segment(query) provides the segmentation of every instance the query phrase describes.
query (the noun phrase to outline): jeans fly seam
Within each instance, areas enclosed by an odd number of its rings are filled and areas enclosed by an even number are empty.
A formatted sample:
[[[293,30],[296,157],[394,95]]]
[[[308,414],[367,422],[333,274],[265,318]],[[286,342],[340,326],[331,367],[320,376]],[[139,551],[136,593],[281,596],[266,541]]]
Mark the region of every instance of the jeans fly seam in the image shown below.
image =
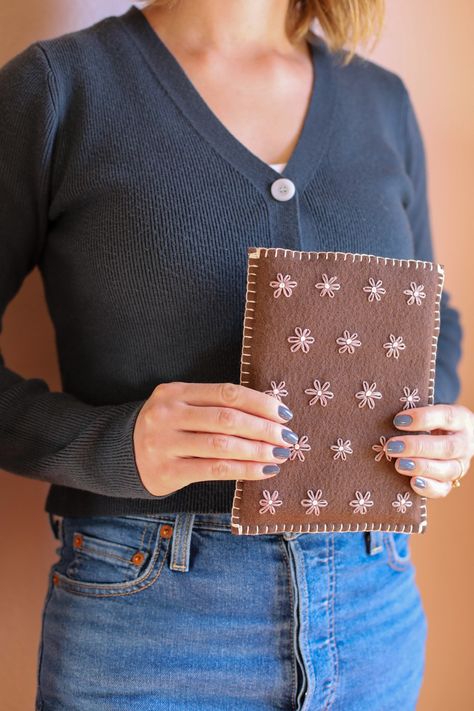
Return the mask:
[[[293,585],[290,570],[290,566],[289,555],[281,536],[278,536],[278,542],[283,552],[283,557],[285,564],[288,587],[290,604],[290,636],[292,641],[294,638],[294,615],[295,611],[294,600]],[[294,648],[292,647],[292,663],[291,667],[292,671],[292,687],[290,697],[291,707],[291,711],[296,711],[296,696],[298,691],[297,686],[297,673],[296,669],[297,661]]]
[[[316,681],[314,673],[309,645],[301,639],[299,639],[302,661],[306,677],[306,695],[309,700],[310,680],[314,689],[316,685]],[[306,573],[306,568],[303,554],[301,557],[301,562],[297,561],[296,565],[299,567],[301,574],[301,584],[299,588],[302,593],[301,597],[303,598],[305,606],[306,615],[306,619],[308,619],[308,612],[310,608],[309,596]],[[300,635],[302,629],[307,629],[307,625],[300,624]],[[300,603],[300,614],[301,616],[302,607]],[[306,660],[303,652],[303,647],[306,654]],[[305,701],[304,699],[302,708],[304,709]],[[308,533],[307,535],[312,535]]]
[[[328,605],[329,625],[329,644],[332,650],[334,674],[332,683],[330,687],[326,706],[324,710],[330,709],[334,699],[337,687],[339,675],[339,664],[337,647],[335,635],[335,596],[336,580],[335,557],[335,538],[334,533],[331,533],[331,554],[328,553],[328,568],[329,594],[330,608]]]

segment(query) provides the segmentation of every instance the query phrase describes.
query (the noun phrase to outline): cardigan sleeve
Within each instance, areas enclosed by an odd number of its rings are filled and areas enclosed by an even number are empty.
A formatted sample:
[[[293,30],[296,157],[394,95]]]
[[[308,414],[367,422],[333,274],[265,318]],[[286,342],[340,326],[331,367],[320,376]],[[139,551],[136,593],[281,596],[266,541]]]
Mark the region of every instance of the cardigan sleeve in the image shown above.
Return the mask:
[[[51,392],[44,380],[37,378],[27,379],[8,368],[0,351],[0,468],[8,472],[51,483],[115,497],[156,498],[143,486],[135,461],[133,439],[134,424],[144,399],[116,405],[92,406],[65,392]],[[0,333],[5,309],[18,291],[24,279],[37,264],[48,227],[48,210],[49,188],[58,123],[58,97],[53,75],[46,54],[38,43],[32,43],[0,68]]]
[[[406,170],[410,178],[412,190],[407,208],[407,212],[413,235],[415,248],[415,258],[423,260],[436,261],[432,241],[428,200],[426,160],[424,143],[411,98],[405,88],[404,112],[405,150],[405,162]],[[461,355],[461,346],[463,333],[458,311],[452,306],[449,293],[443,289],[440,312],[440,324],[435,371],[435,384],[434,403],[453,403],[457,399],[460,389],[460,382],[457,370]]]

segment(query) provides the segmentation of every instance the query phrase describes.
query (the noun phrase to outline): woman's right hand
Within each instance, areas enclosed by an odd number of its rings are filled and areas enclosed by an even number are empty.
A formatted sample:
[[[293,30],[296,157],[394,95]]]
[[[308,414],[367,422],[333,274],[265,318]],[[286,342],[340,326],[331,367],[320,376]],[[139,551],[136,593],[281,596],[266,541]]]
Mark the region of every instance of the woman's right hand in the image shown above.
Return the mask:
[[[292,417],[291,412],[274,396],[235,383],[192,383],[175,381],[159,384],[143,405],[136,419],[133,436],[136,463],[143,485],[154,496],[168,495],[194,482],[210,480],[248,479],[253,480],[272,478],[279,470],[279,466],[272,474],[264,473],[264,468],[287,460],[290,453],[289,446],[297,442],[298,436],[282,424]],[[285,441],[284,432],[291,437]]]

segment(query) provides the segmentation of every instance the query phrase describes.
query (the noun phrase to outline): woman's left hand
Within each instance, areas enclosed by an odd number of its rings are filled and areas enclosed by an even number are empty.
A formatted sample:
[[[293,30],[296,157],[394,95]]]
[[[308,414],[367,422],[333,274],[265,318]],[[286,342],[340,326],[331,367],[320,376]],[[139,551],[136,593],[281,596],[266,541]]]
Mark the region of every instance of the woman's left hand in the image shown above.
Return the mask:
[[[425,431],[429,433],[398,436],[390,438],[385,445],[386,454],[396,458],[395,467],[398,472],[412,477],[410,484],[415,492],[421,495],[433,498],[444,497],[451,491],[453,480],[467,473],[474,453],[474,413],[463,405],[438,404],[429,406],[404,410],[397,414],[393,421],[397,428],[406,431]]]

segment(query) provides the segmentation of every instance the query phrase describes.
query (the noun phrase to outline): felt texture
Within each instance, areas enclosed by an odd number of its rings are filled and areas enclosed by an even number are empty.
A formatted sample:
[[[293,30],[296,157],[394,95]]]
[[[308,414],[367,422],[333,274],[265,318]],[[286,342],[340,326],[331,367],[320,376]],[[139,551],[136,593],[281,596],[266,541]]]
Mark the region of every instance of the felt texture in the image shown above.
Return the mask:
[[[400,410],[409,414],[413,406],[433,405],[436,353],[439,330],[439,308],[444,278],[443,266],[428,261],[396,259],[353,253],[296,251],[279,248],[249,247],[240,383],[273,396],[289,407],[294,416],[287,425],[299,435],[299,443],[289,446],[291,457],[280,464],[280,474],[264,480],[237,480],[232,509],[232,532],[237,535],[271,533],[282,531],[338,531],[385,530],[420,533],[427,529],[426,497],[418,495],[410,486],[410,477],[396,472],[394,456],[389,460],[382,446],[385,440],[402,432],[393,425],[393,418]]]

